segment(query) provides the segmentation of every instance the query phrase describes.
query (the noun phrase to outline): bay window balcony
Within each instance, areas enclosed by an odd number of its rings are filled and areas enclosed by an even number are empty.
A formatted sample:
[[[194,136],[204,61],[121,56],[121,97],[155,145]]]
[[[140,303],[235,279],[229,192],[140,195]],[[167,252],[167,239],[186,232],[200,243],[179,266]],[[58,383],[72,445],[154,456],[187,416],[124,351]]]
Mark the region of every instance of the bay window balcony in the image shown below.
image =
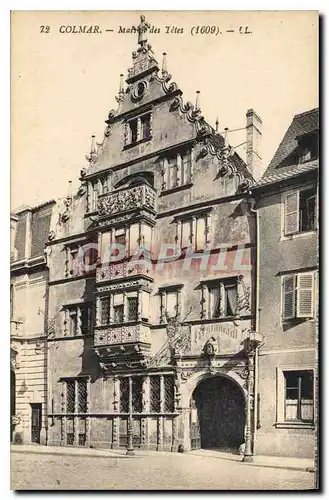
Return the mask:
[[[107,193],[98,197],[98,212],[100,216],[106,216],[120,213],[124,213],[128,211],[135,211],[136,209],[143,208],[148,209],[154,212],[155,210],[155,196],[156,192],[148,183],[118,190],[117,190],[109,194]]]

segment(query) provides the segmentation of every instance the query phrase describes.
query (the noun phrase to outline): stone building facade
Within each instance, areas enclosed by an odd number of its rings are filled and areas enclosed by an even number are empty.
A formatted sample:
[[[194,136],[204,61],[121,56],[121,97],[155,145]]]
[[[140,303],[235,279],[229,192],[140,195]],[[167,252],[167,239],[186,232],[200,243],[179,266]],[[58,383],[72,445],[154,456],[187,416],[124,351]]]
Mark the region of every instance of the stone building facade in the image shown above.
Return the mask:
[[[121,74],[116,109],[109,112],[102,141],[97,143],[94,136],[77,192],[56,203],[51,202],[35,208],[25,207],[13,214],[11,222],[13,249],[11,268],[12,314],[12,378],[15,397],[12,402],[13,440],[34,441],[50,445],[186,451],[198,448],[241,449],[247,462],[255,454],[312,456],[316,421],[317,285],[317,240],[318,110],[296,115],[262,179],[259,147],[262,134],[262,121],[252,108],[246,112],[246,164],[229,144],[227,131],[220,133],[203,118],[198,91],[195,104],[184,103],[181,90],[170,78],[165,53],[160,68],[148,40],[147,24],[142,17],[138,30],[138,47],[125,80]]]
[[[255,330],[255,298],[253,277],[255,256],[255,219],[244,196],[253,181],[252,169],[259,166],[258,144],[261,134],[261,121],[253,110],[247,111],[248,166],[229,145],[226,136],[213,129],[202,116],[198,92],[195,105],[183,102],[182,92],[171,79],[164,53],[161,70],[148,41],[143,18],[138,30],[138,46],[125,82],[121,74],[117,109],[109,112],[102,142],[97,144],[93,136],[87,167],[81,171],[81,185],[76,195],[67,197],[46,246],[49,273],[47,342],[48,412],[47,441],[50,445],[100,446],[114,448],[127,445],[146,449],[171,450],[198,448],[237,448],[244,443],[246,461],[252,456],[255,425],[254,369],[255,351],[260,340]]]
[[[36,207],[23,206],[11,215],[10,227],[11,233],[11,268],[10,291],[11,299],[10,320],[11,324],[10,339],[11,361],[11,439],[15,442],[31,442],[46,443],[47,413],[47,385],[46,381],[47,365],[46,341],[47,321],[47,302],[48,270],[46,266],[45,246],[51,226],[52,215],[55,202],[51,201]]]
[[[264,341],[260,347],[258,356],[259,374],[258,389],[260,396],[258,420],[255,448],[257,454],[313,457],[316,450],[317,400],[318,304],[318,191],[319,157],[318,143],[319,129],[319,110],[315,109],[295,116],[264,175],[254,188],[253,193],[256,203],[259,236],[258,245],[258,316],[257,327],[263,335]]]

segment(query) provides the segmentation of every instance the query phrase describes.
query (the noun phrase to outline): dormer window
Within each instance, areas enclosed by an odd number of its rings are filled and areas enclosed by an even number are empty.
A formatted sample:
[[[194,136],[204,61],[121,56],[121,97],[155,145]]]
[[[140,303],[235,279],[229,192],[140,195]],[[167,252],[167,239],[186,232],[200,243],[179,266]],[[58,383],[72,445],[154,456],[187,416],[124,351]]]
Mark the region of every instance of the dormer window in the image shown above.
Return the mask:
[[[305,134],[297,137],[298,145],[298,159],[299,163],[304,163],[312,160],[318,157],[318,135],[315,131],[311,133]]]
[[[136,144],[140,142],[149,140],[152,138],[151,133],[151,113],[146,113],[142,115],[132,119],[126,122],[125,139],[125,148]]]

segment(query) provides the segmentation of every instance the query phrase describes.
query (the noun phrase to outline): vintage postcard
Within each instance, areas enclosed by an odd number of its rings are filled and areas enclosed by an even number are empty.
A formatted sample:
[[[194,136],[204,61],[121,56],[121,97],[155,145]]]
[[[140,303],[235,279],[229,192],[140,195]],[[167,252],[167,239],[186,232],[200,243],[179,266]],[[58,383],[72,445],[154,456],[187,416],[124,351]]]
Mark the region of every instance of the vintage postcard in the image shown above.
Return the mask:
[[[11,285],[10,349],[11,403],[11,489],[24,490],[318,490],[318,304],[319,118],[318,73],[319,13],[313,11],[12,11],[11,16]]]

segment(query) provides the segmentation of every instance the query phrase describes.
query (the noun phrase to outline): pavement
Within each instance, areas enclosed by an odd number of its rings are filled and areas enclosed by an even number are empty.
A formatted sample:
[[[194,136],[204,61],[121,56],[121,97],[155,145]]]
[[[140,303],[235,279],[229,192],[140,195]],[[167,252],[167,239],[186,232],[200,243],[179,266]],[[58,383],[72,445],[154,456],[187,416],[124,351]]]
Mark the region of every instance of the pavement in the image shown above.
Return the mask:
[[[214,450],[205,450],[201,449],[189,452],[188,455],[204,457],[209,457],[241,463],[248,466],[268,467],[299,471],[311,472],[315,472],[315,464],[313,459],[290,457],[283,457],[259,455],[253,457],[253,462],[243,462],[243,456],[229,452],[225,452]],[[72,456],[95,457],[112,457],[116,455],[127,458],[135,458],[149,456],[157,456],[161,453],[164,456],[173,456],[172,452],[159,452],[150,450],[142,450],[136,449],[134,457],[127,457],[125,449],[103,449],[72,447],[62,447],[46,446],[29,444],[27,445],[11,445],[11,452],[22,453],[28,453]]]
[[[317,488],[315,474],[298,469],[278,468],[274,465],[249,464],[241,461],[242,456],[213,451],[201,450],[185,453],[174,453],[137,450],[135,456],[126,456],[124,449],[112,450],[89,449],[27,445],[13,445],[11,456],[11,489],[24,491],[35,490],[81,490],[88,491],[92,490],[157,491],[169,490],[173,491],[190,490],[199,491],[212,490],[221,491],[260,490],[264,491],[293,490],[313,491]]]

